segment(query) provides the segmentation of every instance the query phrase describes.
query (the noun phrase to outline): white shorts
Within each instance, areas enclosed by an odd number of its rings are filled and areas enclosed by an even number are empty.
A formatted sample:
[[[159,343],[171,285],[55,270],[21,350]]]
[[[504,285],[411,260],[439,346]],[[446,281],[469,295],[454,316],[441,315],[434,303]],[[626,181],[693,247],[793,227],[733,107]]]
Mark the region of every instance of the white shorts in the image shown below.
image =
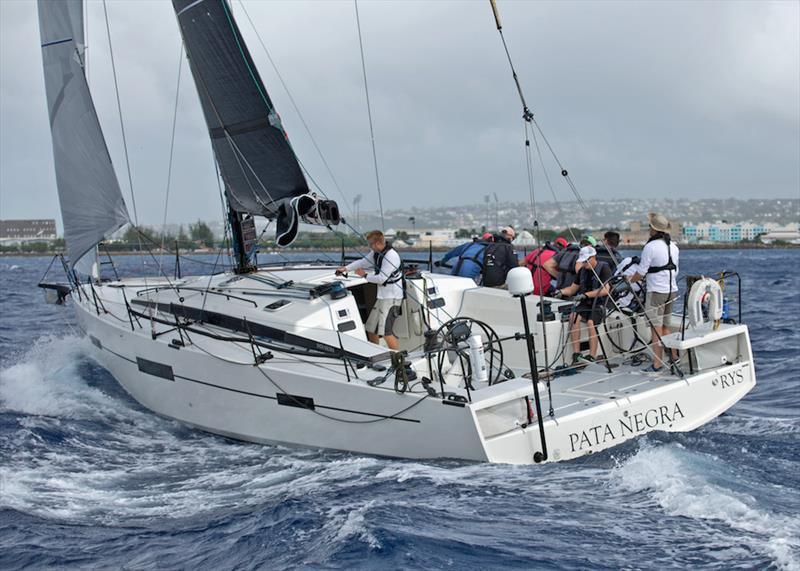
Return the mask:
[[[669,327],[671,324],[671,316],[674,302],[677,297],[677,292],[670,293],[647,292],[645,304],[645,312],[650,322],[653,327]]]
[[[393,335],[393,325],[396,318],[399,314],[402,299],[377,299],[371,311],[365,324],[365,328],[367,332],[376,334],[382,337],[386,335]]]

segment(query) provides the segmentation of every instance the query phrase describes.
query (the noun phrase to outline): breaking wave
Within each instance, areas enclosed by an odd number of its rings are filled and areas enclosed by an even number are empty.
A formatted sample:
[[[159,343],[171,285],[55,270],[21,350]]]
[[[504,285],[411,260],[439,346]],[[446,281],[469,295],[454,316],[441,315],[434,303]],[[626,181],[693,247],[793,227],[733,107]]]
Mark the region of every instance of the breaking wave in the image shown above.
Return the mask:
[[[625,492],[633,494],[642,493],[653,500],[668,515],[707,521],[722,524],[712,532],[721,535],[720,540],[728,533],[747,544],[750,549],[764,553],[781,569],[794,570],[800,569],[800,522],[795,513],[781,513],[763,508],[752,492],[759,483],[750,481],[732,466],[713,456],[690,451],[678,444],[654,446],[644,439],[638,453],[621,464],[612,474],[612,485]],[[791,494],[793,490],[785,489],[784,493]]]

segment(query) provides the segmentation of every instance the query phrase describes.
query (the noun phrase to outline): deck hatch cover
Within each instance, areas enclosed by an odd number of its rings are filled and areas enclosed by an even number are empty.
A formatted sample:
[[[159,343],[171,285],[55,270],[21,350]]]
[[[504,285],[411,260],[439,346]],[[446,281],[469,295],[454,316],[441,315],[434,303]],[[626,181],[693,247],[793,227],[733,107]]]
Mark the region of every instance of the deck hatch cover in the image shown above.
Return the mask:
[[[349,320],[344,322],[339,323],[337,327],[338,331],[343,332],[347,332],[358,328],[353,320]]]
[[[313,398],[287,394],[285,393],[276,393],[277,401],[279,405],[315,410],[315,407]]]
[[[137,358],[137,364],[140,371],[148,374],[169,380],[174,381],[173,371],[171,366],[152,361],[138,357]]]

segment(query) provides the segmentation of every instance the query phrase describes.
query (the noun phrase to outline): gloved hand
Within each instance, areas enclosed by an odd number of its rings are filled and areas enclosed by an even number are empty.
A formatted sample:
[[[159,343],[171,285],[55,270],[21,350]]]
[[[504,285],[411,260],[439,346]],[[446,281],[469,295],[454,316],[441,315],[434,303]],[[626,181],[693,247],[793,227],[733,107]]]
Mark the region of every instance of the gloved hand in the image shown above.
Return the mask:
[[[588,299],[589,299],[586,294],[582,293],[573,297],[573,301],[576,303],[581,303]]]
[[[434,267],[438,267],[437,268],[442,266],[442,264],[441,260],[438,260],[433,263]]]
[[[557,299],[562,299],[564,295],[562,291],[557,289],[556,289],[552,295],[552,297],[556,298]]]

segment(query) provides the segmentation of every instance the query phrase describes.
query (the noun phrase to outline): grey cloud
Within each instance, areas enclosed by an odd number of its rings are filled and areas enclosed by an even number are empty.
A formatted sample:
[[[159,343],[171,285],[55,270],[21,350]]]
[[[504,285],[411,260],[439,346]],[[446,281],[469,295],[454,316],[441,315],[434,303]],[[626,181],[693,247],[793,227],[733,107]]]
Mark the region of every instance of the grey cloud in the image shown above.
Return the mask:
[[[531,109],[585,196],[792,197],[800,190],[800,4],[793,2],[501,2],[504,31]],[[497,192],[502,201],[527,199],[521,108],[487,2],[360,2],[360,9],[385,207],[481,202],[484,194]],[[353,3],[347,2],[248,2],[244,4],[272,54],[346,195],[364,194],[361,209],[377,208]],[[170,3],[117,1],[108,2],[138,208],[143,223],[158,224],[162,218],[179,43],[177,28]],[[34,3],[2,1],[2,21],[0,217],[57,216]],[[220,207],[211,153],[193,84],[184,64],[169,214],[172,221],[219,217]],[[121,184],[127,184],[100,3],[92,2],[89,9],[90,80]],[[299,156],[330,196],[338,196],[237,1],[232,7]],[[551,169],[560,198],[570,198],[560,176]],[[537,172],[537,196],[550,199],[541,174]]]

